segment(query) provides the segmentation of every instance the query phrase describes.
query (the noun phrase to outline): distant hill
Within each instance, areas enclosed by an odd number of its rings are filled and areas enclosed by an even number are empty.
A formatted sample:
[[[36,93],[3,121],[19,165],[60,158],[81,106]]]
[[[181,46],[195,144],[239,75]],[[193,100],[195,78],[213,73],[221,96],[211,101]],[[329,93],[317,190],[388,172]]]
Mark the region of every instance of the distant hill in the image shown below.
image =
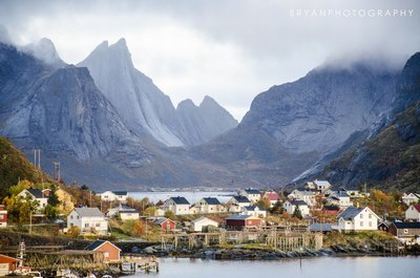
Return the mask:
[[[11,142],[7,139],[3,137],[0,137],[0,199],[2,199],[8,192],[9,187],[18,183],[18,181],[24,179],[28,180],[32,182],[50,181],[50,178],[32,165],[26,158],[23,153],[13,146]]]

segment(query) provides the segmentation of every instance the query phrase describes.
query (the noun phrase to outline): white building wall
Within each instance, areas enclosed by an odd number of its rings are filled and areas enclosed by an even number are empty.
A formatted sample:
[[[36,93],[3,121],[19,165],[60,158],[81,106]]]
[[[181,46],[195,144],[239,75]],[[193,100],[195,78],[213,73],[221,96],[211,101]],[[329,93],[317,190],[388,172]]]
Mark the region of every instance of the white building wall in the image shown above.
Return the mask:
[[[420,221],[420,214],[417,210],[413,205],[409,205],[411,206],[405,211],[405,219],[407,220],[411,220]]]

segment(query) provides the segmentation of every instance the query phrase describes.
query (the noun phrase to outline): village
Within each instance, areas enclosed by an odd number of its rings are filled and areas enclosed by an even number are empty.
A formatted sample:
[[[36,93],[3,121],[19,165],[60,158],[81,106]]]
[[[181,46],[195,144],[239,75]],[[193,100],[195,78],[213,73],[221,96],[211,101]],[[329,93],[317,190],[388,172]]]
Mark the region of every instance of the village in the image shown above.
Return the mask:
[[[157,256],[204,256],[222,259],[242,258],[255,259],[330,255],[336,252],[349,253],[380,252],[392,255],[404,254],[408,250],[417,250],[420,243],[420,193],[387,193],[374,189],[368,191],[333,187],[327,180],[315,180],[289,192],[248,188],[240,190],[223,202],[213,196],[204,197],[195,202],[190,202],[181,192],[165,200],[153,203],[146,198],[140,200],[132,199],[127,191],[107,191],[96,194],[86,187],[58,187],[52,184],[32,184],[24,180],[11,187],[0,208],[0,233],[10,241],[0,241],[0,276],[14,274],[41,275],[40,271],[66,271],[77,269],[85,273],[100,269],[108,273],[130,273],[138,271],[160,271]],[[55,238],[57,242],[44,243],[43,237]],[[40,243],[36,243],[31,236],[37,237]]]

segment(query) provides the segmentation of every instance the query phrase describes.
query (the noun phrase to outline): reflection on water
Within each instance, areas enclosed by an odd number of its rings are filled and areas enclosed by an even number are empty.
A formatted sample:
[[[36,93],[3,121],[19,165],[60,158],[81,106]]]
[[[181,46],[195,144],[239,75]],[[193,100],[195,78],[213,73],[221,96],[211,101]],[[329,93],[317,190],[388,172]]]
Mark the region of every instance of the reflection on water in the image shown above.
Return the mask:
[[[180,259],[165,258],[160,260],[160,272],[149,274],[140,273],[131,277],[145,277],[198,278],[243,278],[250,277],[254,278],[283,277],[287,277],[300,278],[304,277],[321,278],[348,278],[352,277],[373,278],[420,278],[420,257],[349,257],[345,258],[329,257],[315,258],[302,260],[302,269],[298,260],[294,259],[290,259],[275,261],[222,261],[180,258]]]

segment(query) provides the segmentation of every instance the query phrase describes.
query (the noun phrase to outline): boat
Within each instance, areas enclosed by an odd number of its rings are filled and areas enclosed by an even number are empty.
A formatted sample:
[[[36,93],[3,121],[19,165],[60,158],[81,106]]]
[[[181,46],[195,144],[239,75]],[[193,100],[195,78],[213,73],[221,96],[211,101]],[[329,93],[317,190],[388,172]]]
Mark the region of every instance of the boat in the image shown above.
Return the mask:
[[[35,278],[42,278],[42,276],[40,272],[38,271],[32,271],[28,272],[25,276],[29,276]]]

